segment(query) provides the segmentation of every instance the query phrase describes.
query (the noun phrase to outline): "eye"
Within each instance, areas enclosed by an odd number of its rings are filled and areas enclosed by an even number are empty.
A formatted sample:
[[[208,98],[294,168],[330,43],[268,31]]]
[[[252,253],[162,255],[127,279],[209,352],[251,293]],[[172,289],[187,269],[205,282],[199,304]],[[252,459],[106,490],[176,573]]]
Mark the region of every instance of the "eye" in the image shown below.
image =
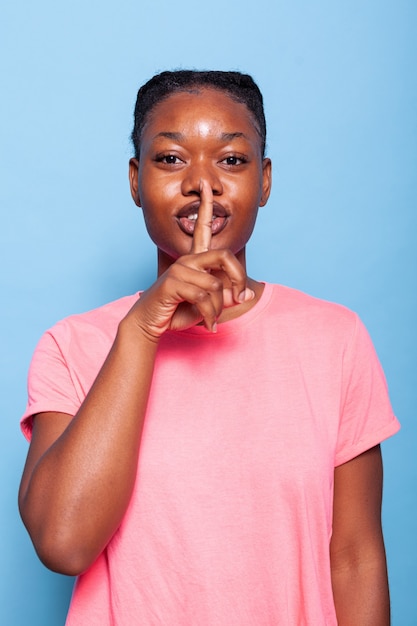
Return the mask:
[[[156,156],[155,160],[160,163],[162,163],[168,165],[177,165],[183,162],[182,161],[178,156],[168,153],[166,154],[161,154]]]
[[[228,166],[236,166],[241,165],[247,162],[246,158],[242,156],[230,155],[223,159],[221,162]]]

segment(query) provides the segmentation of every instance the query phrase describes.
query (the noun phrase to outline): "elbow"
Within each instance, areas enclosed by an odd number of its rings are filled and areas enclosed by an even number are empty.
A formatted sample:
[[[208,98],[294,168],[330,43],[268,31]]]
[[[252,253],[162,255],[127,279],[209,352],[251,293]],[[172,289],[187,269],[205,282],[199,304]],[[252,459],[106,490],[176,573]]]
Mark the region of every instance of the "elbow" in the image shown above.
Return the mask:
[[[62,537],[51,535],[47,536],[37,537],[30,535],[36,552],[40,560],[48,569],[61,574],[69,576],[77,576],[85,572],[94,562],[98,555],[92,554],[89,550],[85,549],[75,541],[69,541]]]
[[[91,559],[88,554],[86,554],[81,550],[62,544],[58,541],[49,543],[48,541],[40,542],[35,542],[32,537],[32,541],[36,552],[41,562],[50,570],[63,575],[72,576],[78,576],[86,571],[93,563],[95,559]]]
[[[94,562],[99,555],[101,551],[94,551],[90,543],[75,530],[67,529],[64,524],[56,525],[52,525],[45,519],[35,522],[29,518],[25,513],[24,508],[20,507],[21,517],[30,537],[37,555],[42,563],[49,569],[58,573],[69,576],[77,576],[85,572]]]

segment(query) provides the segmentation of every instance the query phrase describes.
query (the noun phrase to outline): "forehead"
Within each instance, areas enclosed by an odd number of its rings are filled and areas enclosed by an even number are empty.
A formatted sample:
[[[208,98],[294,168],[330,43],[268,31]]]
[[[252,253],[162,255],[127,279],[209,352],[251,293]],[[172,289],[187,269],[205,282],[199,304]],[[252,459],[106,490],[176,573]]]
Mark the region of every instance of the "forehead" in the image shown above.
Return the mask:
[[[252,114],[244,103],[235,100],[224,91],[216,89],[203,87],[187,91],[176,92],[161,101],[152,108],[144,128],[144,133],[157,131],[160,127],[167,131],[182,131],[186,129],[198,129],[198,134],[207,133],[215,127],[228,128],[227,132],[242,132],[246,134],[255,134],[259,138],[257,126]]]

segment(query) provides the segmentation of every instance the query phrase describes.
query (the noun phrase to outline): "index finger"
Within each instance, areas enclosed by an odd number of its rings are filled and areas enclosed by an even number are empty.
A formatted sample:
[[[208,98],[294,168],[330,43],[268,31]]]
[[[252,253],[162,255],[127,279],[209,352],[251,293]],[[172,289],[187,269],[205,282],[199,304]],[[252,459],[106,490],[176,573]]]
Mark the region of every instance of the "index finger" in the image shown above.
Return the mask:
[[[196,220],[191,248],[191,253],[199,253],[208,251],[211,247],[212,233],[213,203],[214,201],[211,186],[207,181],[202,179],[200,183],[200,203],[197,220]]]

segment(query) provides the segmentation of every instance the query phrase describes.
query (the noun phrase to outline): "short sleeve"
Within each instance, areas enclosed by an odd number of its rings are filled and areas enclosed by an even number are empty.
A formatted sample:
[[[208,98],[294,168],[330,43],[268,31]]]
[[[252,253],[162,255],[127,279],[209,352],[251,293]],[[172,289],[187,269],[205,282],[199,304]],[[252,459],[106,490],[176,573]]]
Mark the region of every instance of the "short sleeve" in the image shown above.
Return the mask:
[[[30,365],[28,379],[28,400],[25,412],[21,420],[21,428],[25,437],[30,441],[32,432],[32,418],[36,413],[53,411],[75,415],[79,407],[80,403],[65,359],[55,337],[51,331],[47,331],[40,340],[36,348]]]
[[[371,340],[367,331],[360,319],[355,314],[355,327],[344,355],[343,372],[343,384],[340,414],[340,419],[335,460],[335,466],[340,465],[350,460],[386,439],[397,432],[400,426],[393,412],[390,401],[385,377]]]

